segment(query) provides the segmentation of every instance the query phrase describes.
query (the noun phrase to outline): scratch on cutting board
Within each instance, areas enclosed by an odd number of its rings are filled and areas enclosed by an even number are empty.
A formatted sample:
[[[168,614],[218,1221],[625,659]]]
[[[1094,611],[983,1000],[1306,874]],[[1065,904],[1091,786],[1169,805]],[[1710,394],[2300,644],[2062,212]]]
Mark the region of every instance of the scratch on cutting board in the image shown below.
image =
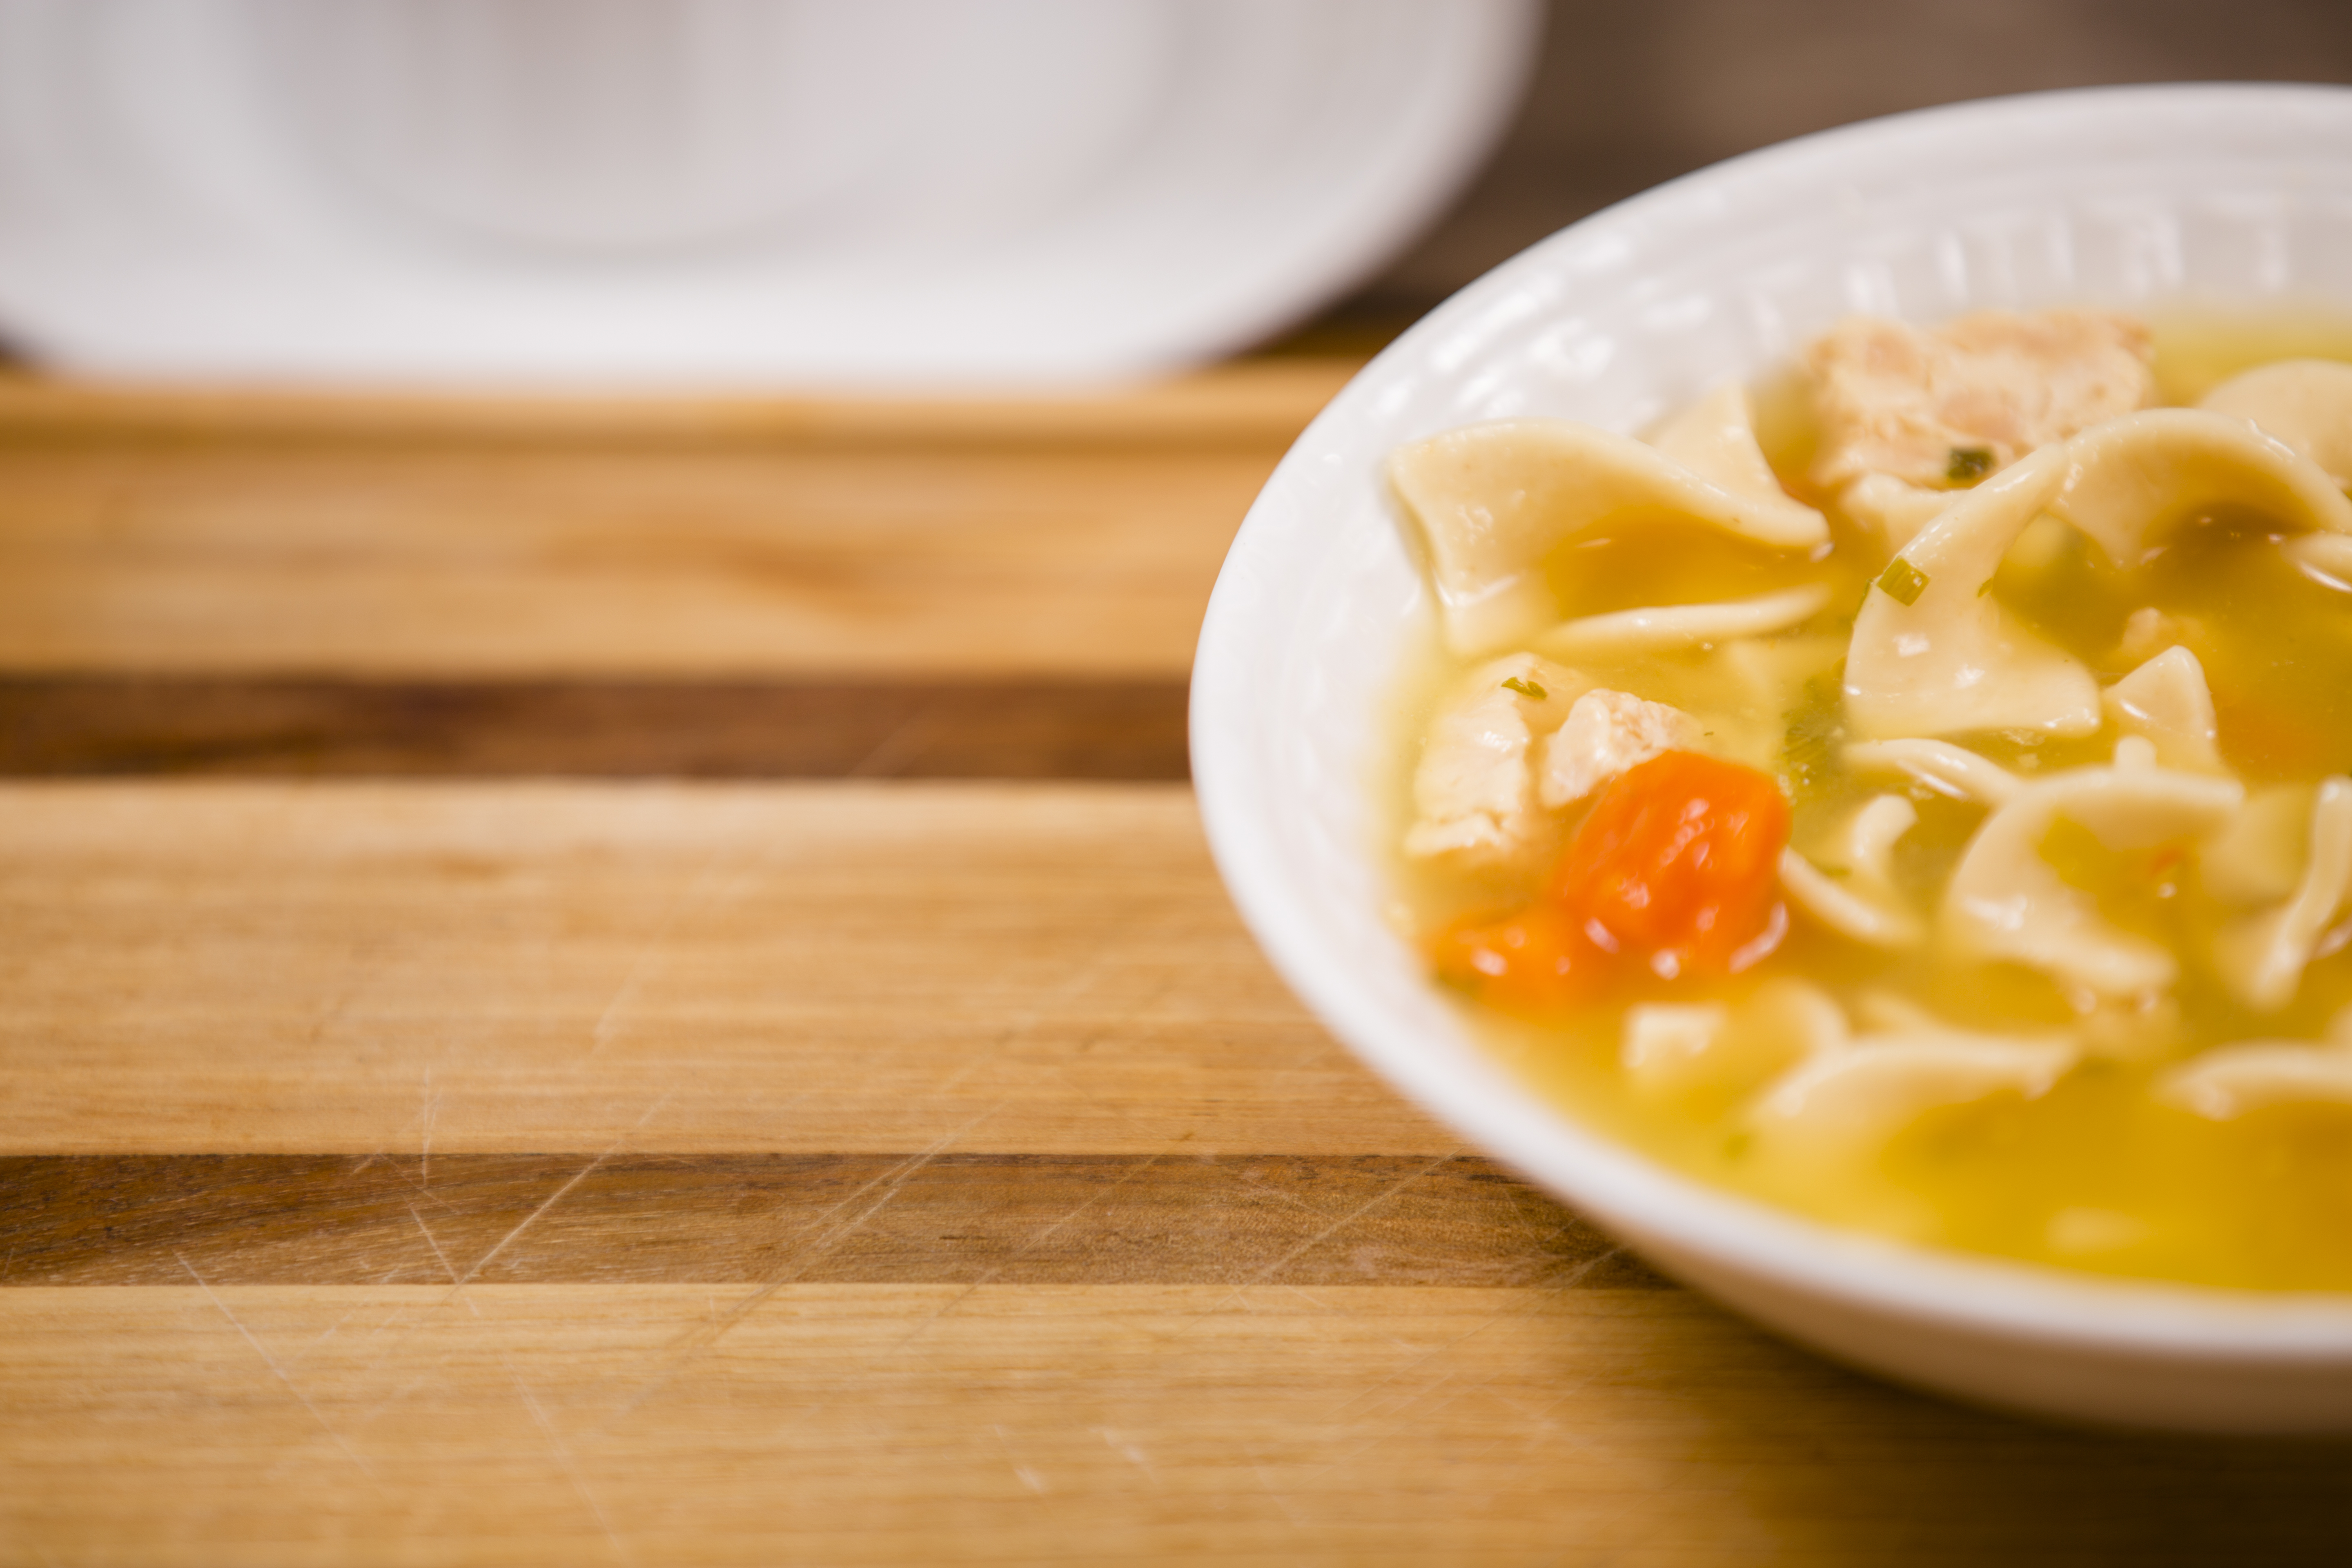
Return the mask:
[[[930,1095],[936,1098],[950,1093],[976,1073],[994,1061],[1012,1045],[1027,1037],[1043,1019],[1035,1012],[1023,1012],[1008,1024],[982,1048],[971,1054],[950,1073],[931,1087]]]
[[[1474,1394],[1494,1392],[1491,1380],[1481,1378],[1463,1382],[1451,1370],[1394,1404],[1383,1428],[1317,1468],[1311,1475],[1320,1477],[1353,1465],[1365,1454],[1389,1441],[1409,1426],[1424,1428],[1431,1415]],[[1501,1309],[1356,1394],[1334,1408],[1335,1416],[1504,1321],[1526,1315],[1533,1308],[1530,1303]],[[1569,1399],[1591,1379],[1589,1374],[1579,1378],[1554,1404]],[[1444,1399],[1428,1404],[1433,1394],[1452,1385]],[[1495,1445],[1490,1443],[1477,1452],[1490,1452]],[[1578,1446],[1590,1451],[1591,1444],[1580,1442]],[[1415,1412],[1409,1423],[1405,1412]]]
[[[431,1146],[435,1122],[441,1098],[433,1089],[431,1066],[427,1065],[423,1071],[420,1110],[421,1134],[418,1187],[429,1187]]]
[[[572,1483],[572,1489],[587,1506],[614,1554],[625,1563],[635,1563],[635,1556],[612,1525],[612,1517],[604,1513],[604,1503],[598,1498],[574,1457],[552,1421],[549,1420],[546,1406],[539,1405],[539,1396],[504,1352],[499,1352],[499,1365],[506,1369],[506,1375],[515,1386],[515,1394],[522,1397],[522,1406],[531,1413],[531,1420],[548,1438],[548,1447],[555,1451],[555,1462],[564,1467],[564,1475]],[[449,1279],[449,1288],[460,1295],[476,1321],[482,1321],[482,1310],[474,1303],[473,1295],[449,1262],[449,1257],[421,1213],[416,1213],[416,1204],[409,1204],[409,1215],[425,1237],[425,1245],[433,1248],[433,1256]]]
[[[423,1218],[415,1204],[406,1205],[414,1220],[437,1261],[450,1280],[454,1291],[457,1292],[471,1314],[479,1320],[480,1314],[470,1295],[463,1292],[463,1281]]]
[[[1312,1213],[1318,1212],[1317,1207],[1282,1184],[1265,1181],[1257,1174],[1256,1166],[1245,1166],[1237,1173],[1240,1183],[1251,1189],[1255,1195],[1275,1199]]]
[[[1523,1450],[1532,1443],[1527,1428],[1538,1423],[1543,1436],[1562,1438],[1580,1452],[1594,1458],[1604,1458],[1610,1450],[1578,1431],[1551,1420],[1549,1413],[1580,1394],[1594,1380],[1588,1372],[1532,1413],[1517,1402],[1504,1400],[1520,1415],[1516,1426]],[[1495,1396],[1497,1392],[1489,1380],[1481,1379],[1459,1389],[1437,1405],[1417,1411],[1410,1423],[1401,1413],[1384,1430],[1314,1472],[1318,1477],[1354,1464],[1365,1455],[1411,1426],[1418,1430],[1433,1413],[1475,1392]],[[1497,1434],[1480,1444],[1462,1447],[1456,1457],[1458,1462],[1483,1468],[1505,1444],[1505,1438]],[[1502,1476],[1526,1473],[1531,1464],[1524,1456],[1510,1469],[1493,1472],[1489,1484],[1499,1485]],[[1557,1461],[1546,1460],[1545,1470],[1551,1471]],[[1497,1319],[1516,1313],[1496,1313]]]
[[[440,1267],[455,1287],[459,1278],[436,1238],[424,1221],[417,1206],[412,1202],[407,1207]],[[413,1309],[413,1303],[403,1303],[380,1321],[361,1342],[363,1346],[372,1343],[386,1332],[405,1321]],[[388,1283],[409,1267],[403,1263],[377,1280],[379,1287]],[[478,1319],[480,1315],[470,1296],[461,1296],[468,1309]],[[382,1363],[380,1355],[371,1365],[371,1370]],[[429,1201],[441,1201],[430,1194],[425,1194]]]
[[[475,1278],[535,1222],[620,1150],[630,1135],[642,1127],[667,1104],[672,1096],[664,1093],[643,1113],[630,1130],[618,1137],[543,1201],[470,1266],[452,1285],[453,1293]]]
[[[843,1241],[861,1228],[895,1198],[907,1181],[973,1129],[1003,1108],[1001,1102],[898,1164],[881,1172],[793,1233],[794,1238],[807,1235],[877,1187],[887,1185],[879,1196],[854,1215],[819,1237],[813,1247],[795,1255],[796,1268],[763,1282],[704,1326],[691,1331],[672,1353],[668,1365],[625,1401],[614,1414],[613,1420],[626,1417],[675,1380],[696,1356],[708,1351],[768,1299],[805,1274]]]
[[[887,732],[882,739],[842,775],[845,779],[890,776],[890,773],[921,750],[921,742],[936,726],[929,703],[920,705]]]
[[[1623,1251],[1622,1247],[1612,1248],[1590,1259],[1549,1289],[1528,1292],[1524,1300],[1493,1312],[1466,1330],[1357,1392],[1332,1410],[1335,1417],[1502,1321],[1528,1315],[1541,1305],[1546,1296],[1572,1288],[1581,1277]],[[1407,1426],[1402,1412],[1455,1380],[1450,1373],[1402,1402],[1385,1428],[1312,1472],[1318,1477],[1349,1465]],[[1431,1409],[1442,1409],[1471,1394],[1492,1389],[1485,1379],[1456,1387],[1445,1399],[1419,1412],[1414,1425],[1424,1423]],[[1591,1380],[1589,1374],[1580,1377],[1538,1409],[1530,1419],[1548,1418],[1550,1412],[1576,1396]],[[1572,1430],[1562,1433],[1577,1447],[1591,1453],[1596,1446]],[[1501,1446],[1497,1438],[1474,1452],[1484,1455]]]
[[[1193,1316],[1179,1332],[1187,1331],[1193,1325],[1240,1300],[1246,1290],[1267,1280],[1292,1261],[1357,1222],[1363,1215],[1442,1164],[1458,1156],[1458,1149],[1439,1154],[1402,1176],[1348,1213],[1234,1286],[1224,1297]]]
[[[418,1175],[414,1184],[421,1189],[429,1184],[430,1156],[435,1119],[441,1102],[441,1096],[433,1089],[431,1066],[423,1068],[419,1117],[421,1131],[420,1160]],[[388,1156],[388,1150],[377,1149],[365,1156],[345,1174],[355,1177]]]
[[[1254,1445],[1244,1442],[1240,1445],[1243,1451],[1250,1459],[1253,1470],[1261,1489],[1275,1504],[1293,1529],[1303,1528],[1304,1522],[1293,1509],[1287,1497],[1274,1485],[1266,1471],[1263,1458]]]
[[[292,1394],[348,1460],[382,1491],[382,1484],[372,1467],[350,1445],[264,1344],[231,1310],[184,1256],[175,1251],[173,1256],[288,1391]]]
[[[802,1276],[870,1221],[898,1196],[907,1182],[976,1126],[1003,1108],[1001,1104],[953,1131],[897,1165],[880,1173],[800,1228],[795,1237],[805,1236],[878,1185],[885,1187],[878,1197],[850,1217],[819,1236],[814,1247],[797,1256],[798,1268],[760,1285],[727,1314],[711,1338],[716,1339],[776,1291]]]
[[[1528,1314],[1539,1306],[1543,1292],[1535,1290],[1522,1300],[1500,1308],[1458,1335],[1437,1345],[1400,1368],[1361,1388],[1334,1409],[1334,1415],[1343,1412],[1501,1321]],[[1571,1289],[1580,1277],[1622,1249],[1612,1248],[1580,1267],[1553,1289]]]
[[[298,1363],[313,1351],[335,1335],[344,1324],[360,1312],[367,1303],[363,1302],[352,1306],[340,1315],[324,1331],[314,1336],[292,1359]],[[406,1269],[406,1264],[401,1264],[376,1279],[375,1285],[380,1289]]]
[[[1043,1496],[1051,1489],[1041,1476],[1033,1468],[1020,1462],[1006,1438],[1003,1427],[1000,1425],[992,1425],[991,1428],[1015,1475],[1031,1492]]]
[[[635,1557],[614,1527],[568,1446],[564,1442],[528,1383],[502,1351],[497,1356],[533,1420],[546,1438],[572,1487],[595,1521],[616,1556],[625,1564],[634,1563]],[[407,1205],[412,1218],[472,1316],[478,1321],[483,1321],[480,1310],[415,1205]]]
[[[706,902],[708,891],[723,868],[730,889],[747,874],[749,868],[722,861],[730,847],[741,847],[724,841],[713,846],[685,887],[671,900],[651,934],[637,951],[626,973],[599,1015],[586,1056],[593,1058],[620,1033],[620,1022],[641,991],[649,968],[666,952],[670,937],[686,912]]]
[[[1318,1311],[1329,1312],[1335,1310],[1332,1303],[1294,1284],[1285,1282],[1281,1289],[1297,1297]]]
[[[942,1096],[960,1087],[963,1082],[996,1060],[1008,1047],[1033,1036],[1047,1016],[1043,1008],[1026,1008],[1013,1014],[985,1047],[964,1058],[957,1067],[931,1087],[932,1096]],[[1082,994],[1095,984],[1108,966],[1100,953],[1089,951],[1073,955],[1076,961],[1046,994],[1050,1002],[1066,1002]]]
[[[1076,1205],[1031,1236],[997,1265],[992,1266],[953,1296],[913,1325],[883,1352],[897,1353],[1000,1275],[1007,1266],[1028,1256],[1057,1232],[1150,1169],[1181,1144],[1195,1136],[1189,1130],[1173,1141],[1168,1148],[1160,1150],[1098,1189]]]
[[[1147,1452],[1137,1443],[1122,1441],[1122,1435],[1109,1426],[1091,1428],[1115,1452],[1143,1471],[1155,1488],[1164,1489],[1160,1475]]]
[[[530,1415],[545,1436],[578,1495],[589,1510],[616,1557],[625,1564],[634,1564],[635,1557],[613,1524],[571,1451],[546,1414],[534,1393],[503,1353],[499,1357]]]

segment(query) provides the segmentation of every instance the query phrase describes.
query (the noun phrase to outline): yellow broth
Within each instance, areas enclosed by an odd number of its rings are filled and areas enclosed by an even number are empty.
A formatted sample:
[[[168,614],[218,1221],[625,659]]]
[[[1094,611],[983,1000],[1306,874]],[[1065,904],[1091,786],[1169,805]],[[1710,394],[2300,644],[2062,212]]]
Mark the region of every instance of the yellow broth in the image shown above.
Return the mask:
[[[1951,1247],[2123,1276],[2274,1289],[2352,1289],[2352,1107],[2281,1106],[2213,1121],[2152,1095],[2154,1075],[2211,1046],[2250,1039],[2318,1040],[2352,997],[2352,949],[2322,948],[2286,1009],[2257,1015],[2233,999],[2196,958],[2229,910],[2200,895],[2194,857],[2116,856],[2061,820],[2042,856],[2119,928],[2159,939],[2182,958],[2171,996],[2113,1057],[2094,1049],[2042,1097],[2004,1096],[1919,1117],[1891,1140],[1849,1157],[1760,1159],[1742,1129],[1740,1094],[1646,1100],[1619,1069],[1622,1005],[1537,1024],[1463,1002],[1484,1040],[1528,1084],[1582,1121],[1696,1177],[1832,1222]],[[2209,675],[2225,762],[2250,788],[2352,772],[2352,596],[2303,574],[2275,547],[2276,521],[2234,509],[2185,519],[2149,560],[2116,565],[2074,531],[2045,519],[2011,552],[1990,589],[2013,611],[2110,679],[2147,657],[2119,651],[2132,611],[2151,606],[2170,617]],[[1779,710],[1747,717],[1769,730],[1771,763],[1795,808],[1792,841],[1801,850],[1864,799],[1903,784],[1848,774],[1840,757],[1836,668],[1845,635],[1885,552],[1832,511],[1833,546],[1815,558],[1763,549],[1687,525],[1611,528],[1563,542],[1547,563],[1563,616],[1713,599],[1815,581],[1831,584],[1832,605],[1812,623],[1778,639],[1794,673]],[[1968,1029],[2059,1027],[2081,1023],[2052,979],[2017,964],[1960,962],[1934,941],[1906,952],[1864,947],[1795,916],[1786,945],[1748,976],[1681,985],[1671,999],[1735,1001],[1772,974],[1800,975],[1851,1005],[1864,992],[1890,993]],[[1549,864],[1475,875],[1396,855],[1389,834],[1399,922],[1423,940],[1465,913],[1502,912],[1527,902]],[[1724,705],[1721,649],[1570,663],[1603,684],[1699,713]],[[1912,786],[1919,823],[1898,843],[1896,879],[1925,912],[1985,812]],[[1383,795],[1391,826],[1408,821],[1416,742],[1440,694],[1469,666],[1440,653],[1433,637],[1408,658]],[[2056,742],[1993,733],[1958,739],[2023,773],[2107,761],[2113,728],[2087,739]],[[2162,374],[2174,340],[2159,331],[2159,383],[2210,383],[2212,363],[2241,364],[2201,326],[2179,376]]]

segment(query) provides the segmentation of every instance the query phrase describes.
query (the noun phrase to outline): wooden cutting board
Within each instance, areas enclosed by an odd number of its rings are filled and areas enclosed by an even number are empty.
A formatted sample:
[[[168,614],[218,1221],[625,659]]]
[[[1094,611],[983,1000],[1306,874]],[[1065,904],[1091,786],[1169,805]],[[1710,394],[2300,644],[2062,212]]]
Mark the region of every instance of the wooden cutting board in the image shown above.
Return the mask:
[[[482,403],[167,395],[0,383],[0,1563],[1261,1563],[2342,1562],[2352,1549],[2352,1445],[2126,1437],[2044,1428],[1895,1391],[1784,1346],[1669,1282],[1393,1098],[1303,1014],[1260,960],[1213,879],[1183,778],[1183,677],[1223,545],[1265,471],[1349,367],[1270,359],[1150,391],[1081,402],[963,405]]]

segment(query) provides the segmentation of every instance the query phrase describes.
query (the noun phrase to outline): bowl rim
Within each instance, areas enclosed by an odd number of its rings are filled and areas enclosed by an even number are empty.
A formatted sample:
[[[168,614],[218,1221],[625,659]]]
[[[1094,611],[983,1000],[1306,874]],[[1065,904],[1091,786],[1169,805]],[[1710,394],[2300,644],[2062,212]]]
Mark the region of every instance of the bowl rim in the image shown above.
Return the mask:
[[[2246,121],[2287,111],[2320,116],[2352,137],[2352,88],[2316,84],[2184,83],[2103,87],[2019,94],[1907,111],[1824,131],[1741,154],[1667,182],[1570,225],[1487,272],[1429,313],[1366,365],[1304,431],[1269,479],[1238,531],[1211,597],[1196,652],[1190,707],[1192,779],[1212,855],[1244,922],[1285,981],[1325,1026],[1387,1081],[1443,1122],[1614,1231],[1633,1231],[1643,1248],[1706,1258],[1774,1288],[1953,1329],[2082,1352],[2139,1353],[2231,1364],[2352,1363],[2352,1293],[2242,1289],[2127,1279],[1948,1250],[1833,1226],[1676,1173],[1546,1105],[1502,1073],[1465,1079],[1438,1059],[1351,982],[1308,906],[1278,875],[1272,821],[1257,799],[1249,699],[1238,662],[1216,656],[1264,612],[1258,570],[1331,476],[1325,449],[1439,343],[1527,281],[1556,273],[1580,247],[1721,214],[1727,189],[1815,182],[1909,146],[2069,121],[2111,132],[2148,114]]]

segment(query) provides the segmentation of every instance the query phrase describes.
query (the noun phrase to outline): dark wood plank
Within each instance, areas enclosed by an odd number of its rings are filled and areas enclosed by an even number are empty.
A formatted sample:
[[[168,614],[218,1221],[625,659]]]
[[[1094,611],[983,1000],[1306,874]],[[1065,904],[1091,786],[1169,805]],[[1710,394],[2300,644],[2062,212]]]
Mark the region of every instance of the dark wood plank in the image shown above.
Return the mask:
[[[805,778],[960,778],[1181,781],[1187,777],[1185,684],[1180,680],[894,681],[404,680],[0,675],[0,776],[134,775]]]
[[[1216,1284],[1660,1287],[1664,1283],[1587,1223],[1481,1158],[918,1155],[863,1153],[826,1155],[597,1156],[556,1154],[422,1156],[30,1156],[0,1161],[0,1285],[184,1284],[194,1272],[211,1284],[430,1283],[455,1276],[485,1283]]]

